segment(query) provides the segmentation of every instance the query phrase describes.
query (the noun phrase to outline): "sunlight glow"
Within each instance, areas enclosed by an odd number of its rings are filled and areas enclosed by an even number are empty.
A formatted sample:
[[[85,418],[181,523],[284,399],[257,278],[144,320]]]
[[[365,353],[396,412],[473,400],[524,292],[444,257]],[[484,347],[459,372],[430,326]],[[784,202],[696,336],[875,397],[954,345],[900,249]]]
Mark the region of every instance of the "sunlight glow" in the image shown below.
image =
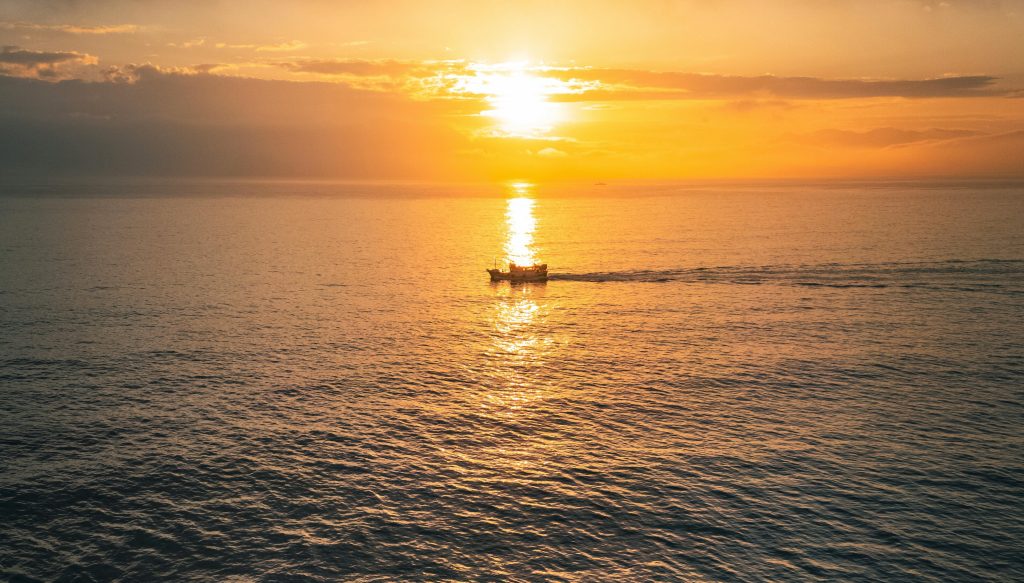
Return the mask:
[[[488,101],[493,108],[482,114],[495,118],[503,131],[508,134],[526,136],[545,133],[551,129],[558,116],[558,109],[556,105],[547,101],[545,80],[518,72],[510,75],[494,77],[490,83]]]
[[[536,74],[546,69],[542,67],[532,67],[526,62],[512,62],[489,65],[473,64],[469,68],[474,74],[460,79],[452,91],[457,93],[481,95],[491,109],[483,110],[480,115],[492,118],[500,131],[498,135],[506,137],[539,138],[550,132],[556,124],[565,120],[566,116],[563,104],[550,102],[549,97],[558,94],[577,93],[586,90],[562,80]]]
[[[497,414],[506,415],[517,415],[533,411],[540,402],[544,400],[550,390],[549,384],[526,372],[540,366],[549,352],[555,347],[553,338],[541,331],[537,326],[546,318],[546,311],[542,303],[537,301],[537,296],[543,296],[543,287],[529,286],[500,286],[496,288],[500,301],[495,305],[492,359],[499,365],[489,370],[500,377],[501,382],[492,384],[490,390],[482,396],[481,405]]]
[[[536,258],[532,248],[533,240],[533,233],[536,227],[536,221],[533,215],[534,200],[524,196],[515,197],[507,200],[506,220],[508,231],[508,236],[505,246],[506,259],[511,262],[521,265],[531,265],[535,263]]]

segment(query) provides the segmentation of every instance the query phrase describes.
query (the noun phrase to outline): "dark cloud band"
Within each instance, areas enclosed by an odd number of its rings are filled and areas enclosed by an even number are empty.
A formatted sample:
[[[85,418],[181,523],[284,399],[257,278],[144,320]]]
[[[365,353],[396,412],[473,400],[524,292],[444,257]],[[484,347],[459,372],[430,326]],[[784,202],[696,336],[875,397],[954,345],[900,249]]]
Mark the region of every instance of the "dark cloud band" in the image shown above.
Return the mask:
[[[635,70],[582,68],[551,71],[546,74],[567,80],[599,81],[604,89],[579,95],[560,96],[561,100],[642,100],[665,99],[726,99],[763,96],[791,99],[844,99],[878,97],[906,97],[910,98],[991,96],[1010,94],[995,86],[999,78],[991,76],[963,76],[918,80],[884,80],[828,79],[812,77],[732,76],[671,72],[656,72]]]

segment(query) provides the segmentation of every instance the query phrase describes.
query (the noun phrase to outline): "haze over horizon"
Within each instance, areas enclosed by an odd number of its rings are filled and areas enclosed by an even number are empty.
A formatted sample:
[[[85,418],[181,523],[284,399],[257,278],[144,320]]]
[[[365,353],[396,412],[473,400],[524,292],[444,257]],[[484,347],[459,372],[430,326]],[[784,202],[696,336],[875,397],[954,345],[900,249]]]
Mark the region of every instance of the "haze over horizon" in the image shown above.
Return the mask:
[[[756,178],[1024,178],[1024,3],[1017,1],[873,0],[859,3],[726,0],[718,2],[452,2],[339,5],[314,0],[295,4],[225,2],[33,2],[5,0],[0,8],[0,172],[6,176],[199,176],[379,179],[489,180]]]

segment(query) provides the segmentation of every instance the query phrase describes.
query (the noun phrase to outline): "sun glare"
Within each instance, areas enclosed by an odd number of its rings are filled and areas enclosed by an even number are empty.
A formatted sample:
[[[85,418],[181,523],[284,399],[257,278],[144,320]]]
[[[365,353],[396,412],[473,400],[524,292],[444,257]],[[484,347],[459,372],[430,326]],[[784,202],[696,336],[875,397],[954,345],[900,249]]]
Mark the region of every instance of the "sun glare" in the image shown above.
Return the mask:
[[[558,105],[547,101],[547,85],[543,79],[519,71],[508,75],[495,76],[490,83],[487,100],[493,108],[483,113],[497,120],[500,128],[507,134],[526,136],[547,133],[558,119]]]
[[[563,104],[550,102],[549,95],[569,93],[575,91],[563,81],[534,74],[536,68],[532,68],[525,62],[491,64],[475,64],[470,67],[474,74],[462,79],[455,91],[481,95],[490,108],[480,113],[494,120],[501,135],[509,137],[522,137],[533,138],[540,137],[550,132],[557,123],[564,120]]]
[[[521,265],[531,265],[535,263],[535,256],[533,250],[533,234],[536,228],[536,220],[533,215],[534,200],[524,195],[523,191],[517,188],[516,192],[519,196],[507,200],[506,218],[508,237],[505,246],[506,258],[511,262]]]

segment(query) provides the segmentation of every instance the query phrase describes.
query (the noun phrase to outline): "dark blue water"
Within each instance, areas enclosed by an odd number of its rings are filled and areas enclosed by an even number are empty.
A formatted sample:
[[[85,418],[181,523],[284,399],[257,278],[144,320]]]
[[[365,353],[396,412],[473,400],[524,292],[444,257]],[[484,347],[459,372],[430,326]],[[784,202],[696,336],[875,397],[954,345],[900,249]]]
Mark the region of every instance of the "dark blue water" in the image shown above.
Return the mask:
[[[510,193],[470,188],[212,184],[127,187],[12,191],[0,200],[0,574],[4,580],[374,581],[417,580],[604,581],[663,580],[831,580],[1010,581],[1024,578],[1024,197],[1021,189],[941,187],[676,189],[662,185],[563,196],[543,186]],[[536,285],[489,284],[484,268],[521,247],[550,265],[552,280]]]

